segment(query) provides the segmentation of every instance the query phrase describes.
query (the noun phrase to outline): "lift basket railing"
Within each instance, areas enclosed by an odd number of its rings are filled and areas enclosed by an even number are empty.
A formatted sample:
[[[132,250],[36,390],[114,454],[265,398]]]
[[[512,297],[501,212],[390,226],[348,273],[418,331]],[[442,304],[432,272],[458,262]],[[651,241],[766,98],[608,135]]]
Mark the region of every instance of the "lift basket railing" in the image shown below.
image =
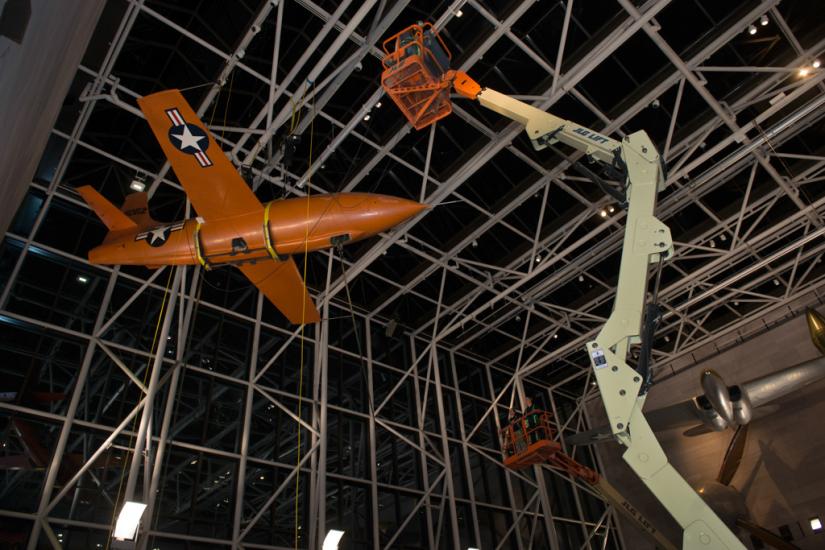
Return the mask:
[[[419,130],[451,113],[451,103],[450,99],[451,77],[450,64],[451,54],[430,23],[412,25],[384,41],[383,48],[386,55],[383,59],[382,87],[414,127]]]
[[[554,440],[555,430],[551,424],[552,416],[548,411],[536,410],[527,413],[500,431],[500,436],[505,466],[514,469],[521,469],[534,464],[544,463],[561,450],[560,444]]]

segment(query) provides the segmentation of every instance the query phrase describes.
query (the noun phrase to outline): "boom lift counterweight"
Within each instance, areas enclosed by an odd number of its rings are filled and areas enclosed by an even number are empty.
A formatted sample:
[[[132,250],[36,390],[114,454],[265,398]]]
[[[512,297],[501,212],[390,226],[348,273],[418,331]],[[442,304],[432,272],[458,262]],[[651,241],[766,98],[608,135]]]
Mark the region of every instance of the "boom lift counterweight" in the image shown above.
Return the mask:
[[[669,228],[654,216],[657,193],[664,188],[665,180],[659,154],[645,131],[636,132],[619,141],[548,113],[506,95],[481,86],[463,72],[451,70],[441,62],[432,63],[440,56],[427,46],[435,44],[446,49],[431,26],[422,24],[409,27],[386,41],[382,86],[417,130],[427,126],[451,113],[449,90],[453,87],[457,93],[523,125],[535,149],[540,150],[558,142],[571,146],[624,179],[627,216],[617,290],[613,311],[595,339],[585,345],[615,439],[627,448],[622,457],[683,529],[683,548],[690,550],[705,549],[745,549],[744,545],[707,505],[670,464],[642,412],[649,385],[649,361],[640,361],[639,372],[626,363],[629,344],[643,343],[643,350],[650,347],[649,342],[642,342],[641,334],[650,335],[655,324],[655,309],[651,307],[645,330],[642,326],[650,263],[660,265],[674,254]]]

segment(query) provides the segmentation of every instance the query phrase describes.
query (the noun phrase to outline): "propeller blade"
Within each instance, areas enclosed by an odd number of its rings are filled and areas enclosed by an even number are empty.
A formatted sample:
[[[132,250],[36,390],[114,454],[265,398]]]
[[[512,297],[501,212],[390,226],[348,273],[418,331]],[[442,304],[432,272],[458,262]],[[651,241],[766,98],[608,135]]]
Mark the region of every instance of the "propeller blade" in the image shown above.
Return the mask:
[[[786,541],[774,533],[751,522],[740,518],[741,519],[737,519],[737,525],[747,530],[754,536],[766,544],[778,550],[800,550],[799,547]]]
[[[748,424],[740,425],[736,430],[732,438],[724,457],[717,479],[718,482],[724,485],[729,485],[735,474],[741,462],[747,440]]]

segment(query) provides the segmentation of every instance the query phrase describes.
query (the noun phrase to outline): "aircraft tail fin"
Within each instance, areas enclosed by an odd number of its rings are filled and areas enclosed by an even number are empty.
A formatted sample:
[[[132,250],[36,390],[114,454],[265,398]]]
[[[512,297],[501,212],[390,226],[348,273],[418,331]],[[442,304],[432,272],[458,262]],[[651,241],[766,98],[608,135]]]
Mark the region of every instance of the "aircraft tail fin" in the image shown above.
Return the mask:
[[[123,204],[120,210],[127,216],[141,229],[143,229],[157,225],[157,222],[151,218],[148,208],[148,194],[145,192],[138,192],[127,195]]]
[[[134,230],[138,228],[138,224],[131,218],[112,204],[91,186],[81,186],[76,189],[83,199],[98,216],[111,232],[129,230]],[[129,201],[127,197],[127,205]]]

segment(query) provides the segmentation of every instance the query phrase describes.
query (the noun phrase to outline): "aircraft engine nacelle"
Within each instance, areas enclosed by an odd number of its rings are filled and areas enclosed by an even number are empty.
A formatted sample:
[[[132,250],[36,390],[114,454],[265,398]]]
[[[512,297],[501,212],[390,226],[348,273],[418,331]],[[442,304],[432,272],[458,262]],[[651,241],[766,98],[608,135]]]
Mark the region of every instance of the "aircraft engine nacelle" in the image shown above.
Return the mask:
[[[749,423],[753,417],[753,407],[747,394],[740,386],[736,385],[728,388],[729,395],[733,410],[733,422],[737,425],[743,425]]]
[[[703,424],[713,431],[724,431],[729,425],[728,421],[718,414],[711,403],[703,394],[694,398],[694,401],[698,415]]]
[[[736,426],[749,423],[753,417],[753,408],[747,392],[737,385],[728,387],[719,374],[712,370],[708,369],[701,374],[701,384],[704,390],[704,394],[696,397],[695,401],[699,415],[704,424],[715,431],[721,431],[730,426]]]

